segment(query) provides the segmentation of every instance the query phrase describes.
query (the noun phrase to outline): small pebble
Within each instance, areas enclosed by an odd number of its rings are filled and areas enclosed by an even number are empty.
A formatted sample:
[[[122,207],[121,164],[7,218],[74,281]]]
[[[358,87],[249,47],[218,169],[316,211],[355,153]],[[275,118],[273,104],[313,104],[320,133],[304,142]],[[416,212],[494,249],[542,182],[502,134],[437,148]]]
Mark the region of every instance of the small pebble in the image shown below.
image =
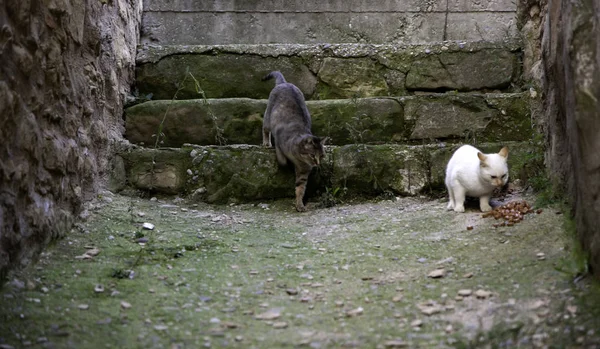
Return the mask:
[[[154,230],[155,227],[154,224],[146,222],[147,223],[143,223],[142,228],[148,230]]]
[[[273,328],[277,329],[281,329],[289,327],[288,326],[287,322],[277,322],[273,323]]]

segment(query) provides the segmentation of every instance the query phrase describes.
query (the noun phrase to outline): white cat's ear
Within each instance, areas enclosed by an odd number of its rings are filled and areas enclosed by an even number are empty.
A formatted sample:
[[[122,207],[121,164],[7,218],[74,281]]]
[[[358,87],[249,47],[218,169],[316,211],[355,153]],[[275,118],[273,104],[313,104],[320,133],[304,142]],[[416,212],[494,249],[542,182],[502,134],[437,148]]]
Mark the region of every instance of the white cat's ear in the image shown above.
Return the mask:
[[[488,158],[485,156],[486,155],[480,152],[478,152],[477,155],[479,159],[482,162],[486,162],[484,161]]]
[[[503,157],[506,158],[507,158],[508,154],[508,146],[507,148],[506,146],[502,148],[498,154]]]

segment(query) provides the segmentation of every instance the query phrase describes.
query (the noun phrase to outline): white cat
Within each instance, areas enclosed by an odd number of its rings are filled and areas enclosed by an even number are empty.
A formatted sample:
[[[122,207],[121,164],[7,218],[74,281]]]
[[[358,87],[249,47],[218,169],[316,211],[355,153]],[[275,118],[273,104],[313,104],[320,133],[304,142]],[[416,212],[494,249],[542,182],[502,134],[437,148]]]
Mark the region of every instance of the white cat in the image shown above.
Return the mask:
[[[508,180],[508,169],[507,165],[508,147],[503,147],[498,154],[484,154],[474,147],[469,145],[464,145],[455,151],[447,166],[446,173],[445,183],[449,193],[449,202],[447,206],[448,210],[453,210],[457,212],[464,212],[464,202],[466,196],[475,197],[479,197],[480,201],[480,208],[482,212],[486,212],[492,209],[489,203],[493,190],[506,184]]]

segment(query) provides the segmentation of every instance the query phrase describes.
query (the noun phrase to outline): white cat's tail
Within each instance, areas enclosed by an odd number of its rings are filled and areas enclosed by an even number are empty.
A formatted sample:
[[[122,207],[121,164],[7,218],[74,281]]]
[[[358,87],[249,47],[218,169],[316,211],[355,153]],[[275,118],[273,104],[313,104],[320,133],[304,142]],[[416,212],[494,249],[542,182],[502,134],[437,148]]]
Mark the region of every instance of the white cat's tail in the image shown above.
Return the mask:
[[[281,72],[277,71],[272,71],[274,72],[271,72],[264,77],[263,76],[262,81],[266,81],[271,79],[274,78],[276,79],[276,85],[286,83],[286,81],[284,77]]]

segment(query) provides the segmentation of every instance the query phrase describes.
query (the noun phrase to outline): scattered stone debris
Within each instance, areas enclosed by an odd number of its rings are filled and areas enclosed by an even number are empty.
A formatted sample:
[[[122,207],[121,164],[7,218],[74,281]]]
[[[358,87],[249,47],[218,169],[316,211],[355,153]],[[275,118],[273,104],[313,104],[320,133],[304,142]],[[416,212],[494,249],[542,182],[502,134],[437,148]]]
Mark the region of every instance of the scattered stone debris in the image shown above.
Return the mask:
[[[147,223],[143,223],[142,228],[146,230],[154,230],[155,227],[154,224],[146,222]]]
[[[104,292],[104,286],[102,284],[98,284],[94,287],[94,291],[97,293],[100,293]]]
[[[423,321],[419,319],[415,319],[417,320],[412,321],[410,325],[412,326],[410,327],[421,327],[423,325]]]
[[[260,320],[273,320],[278,318],[282,315],[281,314],[280,310],[276,309],[272,309],[263,313],[255,315],[255,319]]]
[[[445,269],[441,268],[439,268],[432,271],[428,274],[428,277],[433,278],[441,278],[445,276]]]
[[[89,305],[87,304],[81,304],[77,306],[78,309],[83,310],[87,310],[89,309]]]
[[[358,307],[358,308],[347,311],[346,314],[347,317],[354,317],[360,315],[362,315],[364,310],[362,307]]]
[[[462,297],[467,297],[472,295],[472,290],[470,289],[462,289],[458,291],[458,295]]]
[[[395,340],[386,341],[384,344],[384,347],[387,348],[403,348],[408,347],[408,344],[405,342],[399,339]]]
[[[430,300],[430,301],[423,303],[417,305],[417,306],[423,314],[430,316],[434,314],[442,312],[444,308],[435,302]]]
[[[475,296],[479,299],[484,299],[489,298],[492,294],[492,292],[480,289],[476,291],[475,292]]]
[[[278,329],[283,329],[288,327],[288,323],[286,322],[274,322],[272,326],[273,328]]]
[[[82,259],[84,260],[91,259],[96,256],[100,253],[100,250],[92,247],[93,248],[89,248],[83,255],[77,256],[76,255],[75,259]]]
[[[130,309],[132,306],[129,302],[123,301],[122,300],[120,304],[123,309]]]
[[[540,252],[536,254],[538,260],[545,260],[545,258],[546,258],[544,253],[542,252]]]

